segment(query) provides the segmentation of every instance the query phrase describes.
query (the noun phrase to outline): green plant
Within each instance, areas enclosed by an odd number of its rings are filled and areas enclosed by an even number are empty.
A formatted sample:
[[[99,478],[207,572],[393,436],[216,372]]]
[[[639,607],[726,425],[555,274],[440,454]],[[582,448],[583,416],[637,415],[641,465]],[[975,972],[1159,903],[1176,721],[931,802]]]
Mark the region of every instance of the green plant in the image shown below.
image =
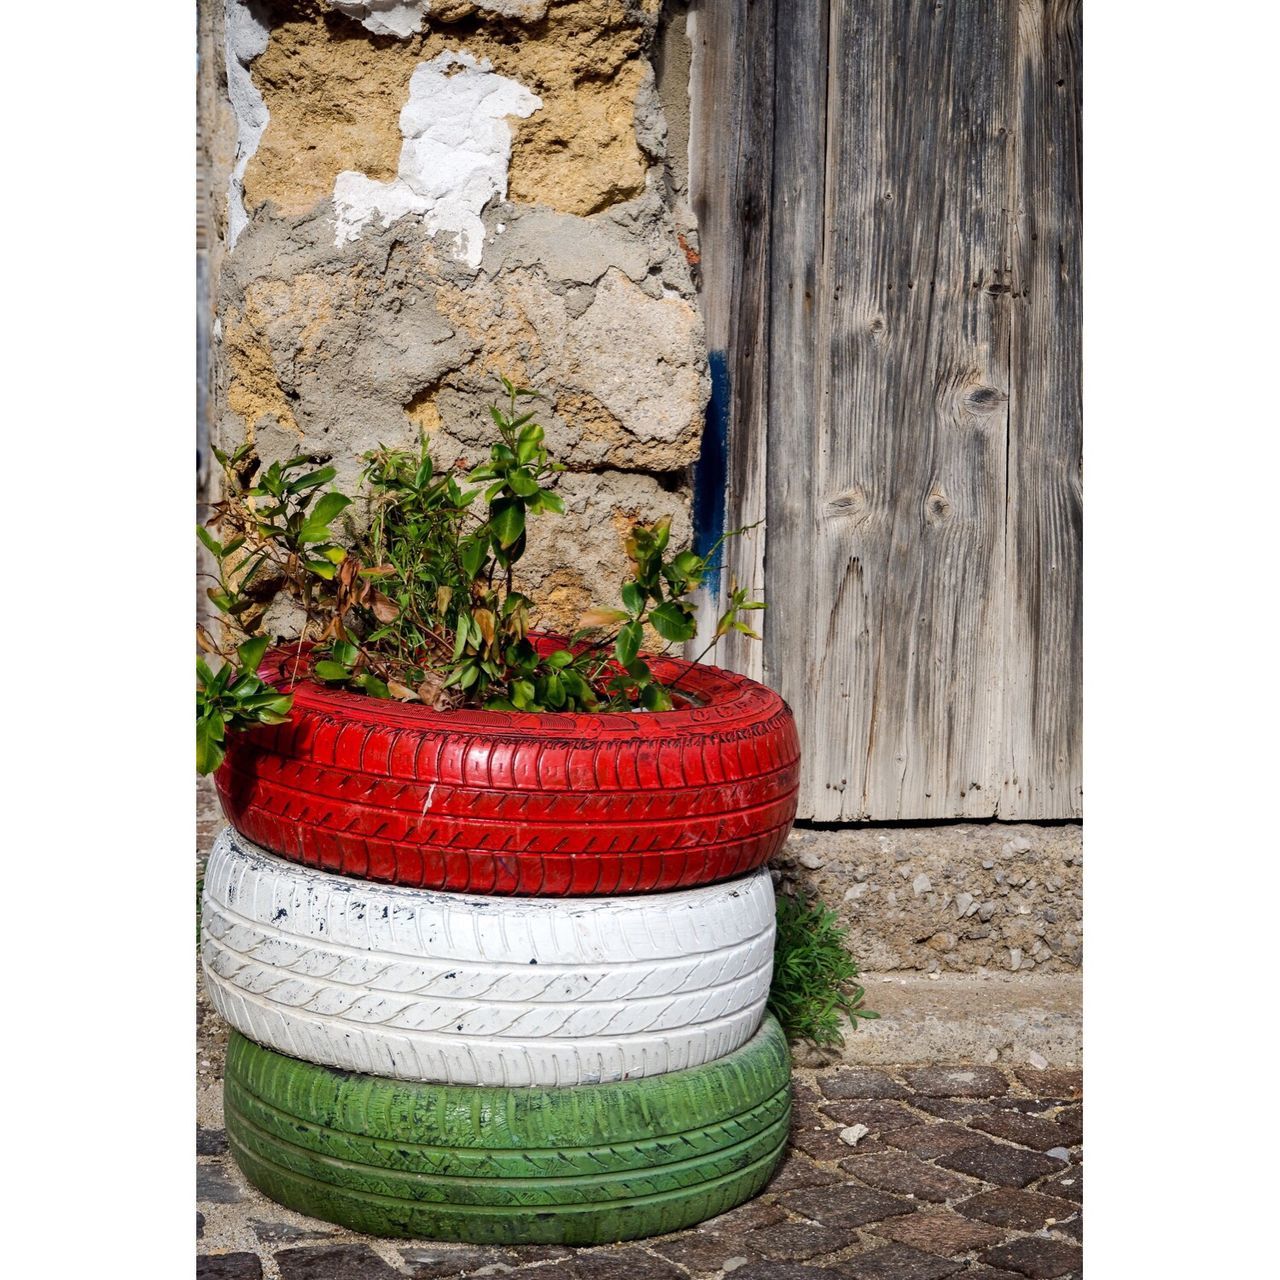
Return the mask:
[[[196,739],[197,743],[197,769],[204,774],[216,769],[223,759],[226,732],[255,724],[276,724],[286,720],[292,697],[280,693],[255,675],[268,645],[268,637],[258,636],[242,642],[235,650],[236,662],[224,662],[215,672],[202,657],[197,659]]]
[[[780,894],[777,900],[777,928],[772,979],[768,1007],[781,1024],[789,1042],[803,1039],[820,1046],[843,1044],[842,1017],[847,1018],[850,1028],[856,1030],[860,1019],[877,1019],[880,1014],[862,1008],[866,990],[855,981],[860,971],[846,944],[846,930],[840,927],[835,912],[816,899]]]
[[[207,596],[223,616],[225,638],[201,631],[200,647],[223,664],[216,670],[203,658],[197,668],[198,763],[203,772],[218,766],[227,731],[286,717],[290,699],[267,688],[255,674],[267,643],[262,621],[269,605],[283,595],[301,611],[301,636],[311,644],[296,660],[314,678],[373,696],[445,708],[459,706],[535,711],[671,710],[679,696],[679,680],[663,685],[640,650],[647,627],[668,646],[690,641],[697,631],[692,595],[702,584],[724,539],[704,555],[670,547],[669,520],[633,525],[625,545],[632,571],[620,588],[620,608],[590,608],[556,648],[533,643],[537,604],[515,588],[515,568],[525,551],[533,519],[565,508],[554,486],[563,466],[548,455],[544,431],[525,404],[537,394],[503,379],[505,403],[489,408],[496,432],[487,459],[462,476],[436,470],[424,437],[418,452],[379,448],[363,458],[364,521],[351,521],[352,498],[324,489],[337,473],[323,458],[303,455],[262,468],[248,444],[230,455],[215,451],[224,473],[224,493],[209,527],[197,530],[219,569]],[[765,606],[732,583],[726,608],[699,660],[730,630],[759,638],[740,615]]]

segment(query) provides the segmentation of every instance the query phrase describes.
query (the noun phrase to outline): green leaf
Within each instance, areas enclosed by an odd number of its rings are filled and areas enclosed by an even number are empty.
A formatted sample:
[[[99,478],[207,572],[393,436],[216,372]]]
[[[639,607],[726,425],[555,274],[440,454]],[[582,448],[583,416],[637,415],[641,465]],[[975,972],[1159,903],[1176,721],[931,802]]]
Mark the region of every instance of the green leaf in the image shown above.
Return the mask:
[[[516,454],[518,461],[522,464],[527,464],[535,459],[539,451],[543,438],[543,432],[541,427],[534,424],[522,427],[518,434]]]
[[[465,574],[470,579],[475,579],[480,575],[488,550],[488,536],[482,533],[463,545],[460,551],[460,557]]]
[[[359,656],[359,649],[355,644],[344,640],[334,640],[329,646],[331,658],[337,662],[349,667],[354,665]]]
[[[542,489],[539,495],[539,502],[544,509],[552,511],[558,514],[565,514],[565,504],[560,495],[550,490]]]
[[[638,585],[633,581],[628,581],[621,587],[621,596],[624,606],[632,617],[636,617],[644,610],[644,596]]]
[[[678,554],[672,562],[672,566],[682,575],[686,577],[693,577],[701,574],[705,567],[703,559],[691,551],[686,550]]]
[[[216,770],[223,760],[225,753],[221,740],[224,733],[224,722],[221,715],[214,715],[198,721],[196,727],[196,761],[198,771],[202,774],[207,774]]]
[[[634,662],[639,649],[642,638],[642,627],[639,621],[633,621],[623,626],[616,639],[614,649],[616,658],[619,664],[625,668]]]
[[[336,477],[336,469],[330,465],[309,473],[289,483],[286,487],[288,492],[296,494],[329,482]]]
[[[367,694],[374,697],[384,699],[390,699],[391,695],[387,685],[379,678],[370,673],[366,672],[353,678],[352,683],[363,690]]]
[[[696,632],[696,622],[689,607],[676,601],[669,600],[652,610],[647,617],[649,621],[663,638],[672,642],[685,641],[692,638]]]
[[[511,472],[507,479],[507,483],[514,493],[523,498],[532,498],[541,492],[540,488],[533,476],[523,467]]]
[[[455,663],[460,660],[465,650],[469,638],[471,627],[470,615],[466,613],[460,613],[458,617],[454,648],[452,658]]]
[[[221,544],[205,527],[197,525],[196,530],[198,538],[209,551],[216,557],[220,559],[223,554],[223,548]]]
[[[255,673],[269,645],[269,636],[258,636],[247,640],[237,647],[237,651],[242,667],[246,672]]]
[[[257,709],[257,716],[263,723],[270,724],[282,723],[287,720],[293,701],[292,695],[277,695]]]
[[[349,668],[338,662],[327,660],[321,660],[314,665],[314,673],[320,680],[328,682],[336,682],[345,681],[350,678],[351,673]]]
[[[553,669],[560,670],[572,664],[574,657],[571,651],[562,649],[551,652],[547,657],[547,662]]]
[[[653,712],[672,710],[673,704],[667,689],[655,682],[644,686],[641,693],[641,700],[646,709]]]
[[[523,505],[513,500],[500,500],[491,507],[490,525],[501,548],[509,548],[520,538],[525,526],[525,518]]]
[[[351,503],[351,499],[335,491],[331,491],[321,496],[307,516],[299,533],[299,539],[303,543],[327,542],[330,537],[328,525]]]
[[[561,674],[561,680],[566,693],[581,706],[590,707],[595,705],[595,699],[590,687],[580,673],[574,670],[566,669]]]
[[[545,702],[552,711],[556,712],[564,706],[564,683],[556,670],[547,677],[547,694],[545,694]]]

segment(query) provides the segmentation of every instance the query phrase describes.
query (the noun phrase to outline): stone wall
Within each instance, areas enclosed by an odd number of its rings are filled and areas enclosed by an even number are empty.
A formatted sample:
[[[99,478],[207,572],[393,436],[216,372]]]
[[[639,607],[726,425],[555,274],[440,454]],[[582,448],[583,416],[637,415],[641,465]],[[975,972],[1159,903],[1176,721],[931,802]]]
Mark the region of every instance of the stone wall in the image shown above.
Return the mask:
[[[561,481],[567,516],[543,516],[531,535],[523,586],[541,593],[546,623],[565,626],[592,600],[612,604],[624,569],[623,538],[631,520],[671,516],[675,538],[689,537],[688,468],[697,455],[708,388],[705,344],[688,263],[697,256],[675,221],[681,199],[666,152],[667,129],[651,58],[658,36],[660,0],[370,1],[216,0],[202,12],[202,98],[211,202],[219,243],[210,251],[216,318],[213,372],[214,436],[228,446],[250,437],[263,459],[309,451],[331,456],[343,487],[354,487],[363,452],[377,445],[412,447],[424,431],[439,465],[478,462],[491,429],[486,413],[501,373],[544,393],[540,414],[553,450],[570,468]]]
[[[909,972],[940,976],[953,973],[1074,974],[1081,970],[1083,950],[1082,901],[1083,867],[1082,827],[1074,822],[1056,825],[961,823],[944,825],[867,826],[840,830],[813,827],[795,830],[775,865],[783,886],[817,893],[848,927],[851,946],[865,971],[883,974]]]

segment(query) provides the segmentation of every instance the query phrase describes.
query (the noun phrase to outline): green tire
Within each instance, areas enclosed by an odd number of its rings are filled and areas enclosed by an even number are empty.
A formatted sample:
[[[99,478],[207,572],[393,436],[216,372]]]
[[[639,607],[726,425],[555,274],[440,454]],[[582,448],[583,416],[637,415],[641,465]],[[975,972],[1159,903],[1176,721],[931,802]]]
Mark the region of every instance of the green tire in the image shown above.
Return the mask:
[[[756,1195],[772,1175],[785,1150],[790,1120],[790,1056],[780,1025],[768,1016],[752,1041],[717,1061],[684,1071],[614,1083],[555,1088],[453,1086],[386,1080],[302,1062],[275,1053],[231,1032],[224,1088],[227,1133],[233,1154],[248,1179],[266,1195],[291,1209],[371,1235],[494,1243],[598,1244],[670,1232],[727,1211]]]

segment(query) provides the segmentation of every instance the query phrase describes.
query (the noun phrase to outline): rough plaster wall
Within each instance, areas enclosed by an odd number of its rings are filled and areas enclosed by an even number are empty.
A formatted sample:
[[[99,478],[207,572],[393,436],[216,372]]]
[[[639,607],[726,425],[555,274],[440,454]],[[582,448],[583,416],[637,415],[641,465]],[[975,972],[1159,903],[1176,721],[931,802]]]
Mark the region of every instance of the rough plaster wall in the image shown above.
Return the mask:
[[[510,0],[506,3],[330,4],[312,0],[266,0],[252,9],[229,0],[215,15],[227,47],[216,126],[234,135],[232,164],[213,176],[223,242],[216,277],[216,431],[227,445],[251,436],[264,458],[312,451],[332,456],[342,485],[354,489],[362,453],[378,444],[412,447],[423,430],[443,466],[479,461],[499,371],[545,393],[540,415],[552,445],[571,468],[560,480],[568,514],[539,517],[522,585],[545,590],[550,625],[569,625],[589,602],[613,603],[626,564],[621,545],[630,519],[671,516],[676,538],[689,537],[687,469],[696,456],[707,390],[704,339],[684,249],[677,234],[662,111],[649,58],[657,26],[658,0]],[[266,30],[260,53],[247,57],[245,30]]]

